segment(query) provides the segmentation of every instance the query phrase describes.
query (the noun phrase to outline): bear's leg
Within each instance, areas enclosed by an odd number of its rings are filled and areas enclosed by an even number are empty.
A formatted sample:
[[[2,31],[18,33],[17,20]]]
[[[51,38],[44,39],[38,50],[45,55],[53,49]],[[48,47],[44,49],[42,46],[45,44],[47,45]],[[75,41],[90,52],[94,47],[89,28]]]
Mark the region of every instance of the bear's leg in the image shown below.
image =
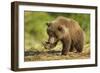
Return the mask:
[[[77,53],[81,53],[83,50],[83,44],[81,43],[77,43],[79,44],[75,45],[75,49],[77,50]]]
[[[77,38],[74,40],[75,46],[76,51],[79,53],[81,53],[83,51],[84,41],[84,33],[82,31],[78,31],[76,34]]]
[[[63,45],[62,54],[60,55],[67,55],[70,49],[71,43],[70,37],[69,39],[66,39],[62,41]]]
[[[69,51],[72,52],[74,51],[74,46],[73,42],[71,42],[71,46]]]

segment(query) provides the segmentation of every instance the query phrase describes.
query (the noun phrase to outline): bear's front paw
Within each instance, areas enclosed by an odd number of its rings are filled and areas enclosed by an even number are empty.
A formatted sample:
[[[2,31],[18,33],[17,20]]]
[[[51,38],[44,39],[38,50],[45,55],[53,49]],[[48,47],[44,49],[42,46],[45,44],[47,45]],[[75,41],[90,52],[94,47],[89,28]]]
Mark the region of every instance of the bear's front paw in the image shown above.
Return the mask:
[[[50,44],[48,42],[44,42],[42,43],[45,49],[49,49],[50,48]]]

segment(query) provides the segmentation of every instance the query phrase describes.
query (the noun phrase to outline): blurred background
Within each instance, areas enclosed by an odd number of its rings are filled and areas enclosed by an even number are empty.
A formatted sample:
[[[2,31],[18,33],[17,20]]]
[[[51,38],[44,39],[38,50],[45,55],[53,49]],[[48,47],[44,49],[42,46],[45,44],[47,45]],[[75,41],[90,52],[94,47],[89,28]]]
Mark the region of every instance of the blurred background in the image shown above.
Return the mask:
[[[61,16],[68,17],[73,19],[79,22],[80,26],[81,26],[85,33],[85,36],[86,44],[89,44],[90,40],[89,36],[90,38],[90,15],[88,14],[83,14],[77,13],[79,14],[73,13],[60,13],[46,12],[39,12],[25,11],[24,15],[25,15],[24,19],[25,18],[24,22],[25,20],[25,49],[29,49],[34,48],[35,50],[35,48],[37,49],[42,47],[42,44],[41,43],[46,40],[47,40],[48,36],[46,30],[47,29],[46,22],[54,20],[56,17]]]

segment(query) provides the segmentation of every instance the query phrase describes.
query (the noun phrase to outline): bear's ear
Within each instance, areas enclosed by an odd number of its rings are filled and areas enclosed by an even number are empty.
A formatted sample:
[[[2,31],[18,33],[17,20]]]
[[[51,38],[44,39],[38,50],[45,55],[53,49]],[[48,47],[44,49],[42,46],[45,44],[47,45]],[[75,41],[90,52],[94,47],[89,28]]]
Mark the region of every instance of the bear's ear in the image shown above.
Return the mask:
[[[58,28],[59,31],[63,31],[63,29],[60,25]]]
[[[51,23],[49,22],[48,22],[45,24],[49,27]]]

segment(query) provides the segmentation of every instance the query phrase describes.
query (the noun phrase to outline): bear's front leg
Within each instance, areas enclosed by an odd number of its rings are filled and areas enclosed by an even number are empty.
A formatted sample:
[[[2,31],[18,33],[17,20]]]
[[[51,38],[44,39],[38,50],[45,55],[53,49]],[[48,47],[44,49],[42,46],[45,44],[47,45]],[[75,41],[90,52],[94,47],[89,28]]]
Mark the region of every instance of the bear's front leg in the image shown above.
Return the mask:
[[[70,49],[71,43],[71,41],[70,37],[66,37],[68,38],[62,40],[63,45],[62,54],[60,55],[67,55]]]

